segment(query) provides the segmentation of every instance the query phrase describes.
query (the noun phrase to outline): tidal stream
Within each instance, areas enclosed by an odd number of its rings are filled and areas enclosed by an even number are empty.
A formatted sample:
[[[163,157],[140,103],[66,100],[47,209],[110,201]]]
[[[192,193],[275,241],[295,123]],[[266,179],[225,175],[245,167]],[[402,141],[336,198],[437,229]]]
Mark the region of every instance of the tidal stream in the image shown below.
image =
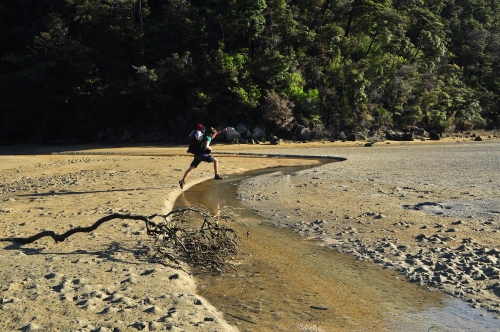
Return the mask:
[[[237,259],[236,271],[229,271],[224,275],[214,275],[195,271],[199,294],[224,313],[224,319],[242,331],[453,331],[500,331],[500,321],[484,310],[471,308],[467,303],[439,292],[433,292],[408,281],[400,274],[368,262],[359,261],[348,255],[335,252],[297,235],[290,229],[274,227],[270,221],[250,212],[235,198],[238,186],[244,179],[266,173],[279,171],[287,173],[310,167],[274,168],[249,172],[216,182],[211,180],[203,182],[188,189],[179,196],[174,207],[201,205],[211,210],[227,206],[233,207],[249,229],[251,237],[242,239],[241,252]]]

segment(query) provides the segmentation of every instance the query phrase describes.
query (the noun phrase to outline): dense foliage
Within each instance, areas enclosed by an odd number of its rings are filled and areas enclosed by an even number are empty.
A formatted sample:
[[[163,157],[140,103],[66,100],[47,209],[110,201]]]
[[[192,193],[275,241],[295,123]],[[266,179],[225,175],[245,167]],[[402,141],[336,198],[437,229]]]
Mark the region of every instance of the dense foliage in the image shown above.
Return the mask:
[[[339,130],[421,127],[441,130],[445,128],[467,129],[497,125],[500,119],[500,0],[190,0],[1,0],[0,5],[0,99],[0,138],[4,141],[25,141],[48,142],[65,139],[94,140],[107,137],[124,128],[133,135],[144,136],[156,132],[167,132],[171,137],[183,134],[196,123],[266,125],[268,130],[287,129],[295,123],[312,127]]]

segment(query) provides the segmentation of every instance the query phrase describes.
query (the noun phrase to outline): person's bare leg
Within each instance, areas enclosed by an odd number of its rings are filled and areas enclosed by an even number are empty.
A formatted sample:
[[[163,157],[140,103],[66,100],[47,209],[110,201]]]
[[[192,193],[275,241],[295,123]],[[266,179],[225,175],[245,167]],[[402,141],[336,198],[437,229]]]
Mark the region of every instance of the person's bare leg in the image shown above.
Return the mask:
[[[215,180],[219,180],[223,179],[223,177],[219,175],[219,169],[218,160],[216,159],[214,159],[214,171],[215,175],[214,178]]]
[[[180,188],[183,189],[185,184],[185,180],[190,173],[195,167],[189,167],[186,171],[182,179],[182,180],[179,181]]]
[[[193,169],[195,169],[195,167],[189,167],[186,171],[182,179],[184,181],[188,176]]]
[[[218,175],[219,174],[218,169],[219,171],[218,161],[215,157],[213,161],[214,165],[214,171],[215,175]]]

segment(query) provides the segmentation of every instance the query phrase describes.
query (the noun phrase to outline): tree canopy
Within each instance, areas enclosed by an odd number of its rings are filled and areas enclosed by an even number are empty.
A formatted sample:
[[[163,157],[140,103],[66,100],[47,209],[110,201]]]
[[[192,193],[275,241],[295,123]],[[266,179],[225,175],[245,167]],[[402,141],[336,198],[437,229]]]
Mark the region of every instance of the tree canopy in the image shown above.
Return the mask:
[[[0,138],[1,142],[31,141],[40,143],[61,140],[92,141],[112,135],[114,131],[125,130],[139,137],[156,132],[164,132],[173,137],[184,135],[195,123],[265,125],[268,130],[282,129],[269,113],[270,109],[281,104],[290,112],[285,123],[342,130],[421,127],[441,130],[448,128],[463,130],[497,126],[500,120],[500,0],[352,0],[12,0],[0,2]]]

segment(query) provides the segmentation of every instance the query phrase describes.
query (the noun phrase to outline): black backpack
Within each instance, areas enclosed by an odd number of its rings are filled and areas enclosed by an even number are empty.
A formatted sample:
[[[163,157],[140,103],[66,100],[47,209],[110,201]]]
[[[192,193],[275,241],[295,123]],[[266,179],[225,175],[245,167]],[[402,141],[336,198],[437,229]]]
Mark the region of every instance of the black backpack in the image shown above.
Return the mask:
[[[189,136],[189,146],[187,151],[188,153],[197,154],[201,153],[204,149],[203,150],[205,139],[204,141],[205,135],[201,135],[197,140],[195,133],[196,135],[196,130],[193,130],[191,134]],[[203,134],[204,130],[202,130]]]

